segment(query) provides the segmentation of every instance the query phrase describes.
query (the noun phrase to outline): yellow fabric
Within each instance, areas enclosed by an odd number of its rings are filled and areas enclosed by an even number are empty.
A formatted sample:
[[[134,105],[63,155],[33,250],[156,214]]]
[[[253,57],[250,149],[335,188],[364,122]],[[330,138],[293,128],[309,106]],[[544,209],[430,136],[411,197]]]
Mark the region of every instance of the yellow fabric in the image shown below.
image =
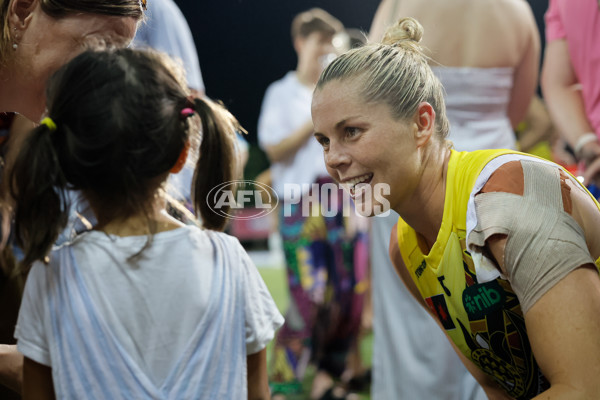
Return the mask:
[[[471,152],[457,152],[452,150],[447,172],[446,191],[442,224],[435,243],[427,255],[423,255],[418,245],[417,233],[400,218],[398,222],[398,241],[405,265],[420,291],[423,298],[427,299],[437,295],[443,294],[447,297],[441,283],[452,293],[462,293],[465,283],[465,272],[463,262],[468,266],[469,273],[475,276],[475,269],[471,258],[466,249],[466,219],[467,205],[471,191],[479,174],[485,165],[494,158],[504,154],[514,153],[514,151],[490,150]],[[447,330],[447,332],[465,356],[470,357],[471,351],[467,346],[460,330]],[[457,317],[464,321],[468,321],[464,307],[458,306],[452,307],[453,302],[446,301],[453,319]],[[443,281],[439,280],[444,277]]]
[[[398,241],[403,260],[411,276],[428,306],[438,317],[447,333],[463,354],[498,382],[512,396],[518,399],[530,398],[546,389],[548,384],[540,372],[529,345],[520,304],[509,283],[499,278],[494,281],[478,284],[474,265],[466,246],[466,213],[470,194],[481,171],[489,161],[503,154],[523,154],[508,150],[484,150],[472,152],[452,152],[448,165],[443,220],[436,241],[427,255],[422,254],[417,233],[400,218],[398,222]],[[600,268],[600,258],[595,262]]]
[[[423,255],[419,248],[416,232],[400,218],[398,222],[398,239],[401,253],[407,267],[412,266],[417,266],[417,268],[408,268],[411,275],[424,298],[437,294],[441,288],[437,278],[431,279],[438,269],[431,266],[440,266],[440,261],[452,259],[452,255],[456,256],[466,250],[466,219],[467,205],[472,188],[483,167],[491,160],[501,155],[515,153],[509,150],[487,150],[472,152],[457,152],[453,150],[447,168],[446,194],[444,204],[444,212],[441,227],[436,240],[428,255]],[[467,258],[473,273],[475,272],[470,255]],[[427,270],[425,277],[419,276],[421,271]],[[429,268],[423,269],[422,264],[424,260]],[[455,247],[458,242],[459,248]]]

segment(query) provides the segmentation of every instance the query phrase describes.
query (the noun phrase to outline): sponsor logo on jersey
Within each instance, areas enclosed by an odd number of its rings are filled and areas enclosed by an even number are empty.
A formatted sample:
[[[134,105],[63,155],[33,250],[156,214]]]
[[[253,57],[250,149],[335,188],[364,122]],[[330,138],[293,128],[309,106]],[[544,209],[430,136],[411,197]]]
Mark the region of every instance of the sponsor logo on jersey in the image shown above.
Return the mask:
[[[505,301],[505,292],[496,280],[488,282],[474,285],[466,288],[462,293],[463,304],[470,320],[477,320],[482,319],[491,312],[501,308]]]

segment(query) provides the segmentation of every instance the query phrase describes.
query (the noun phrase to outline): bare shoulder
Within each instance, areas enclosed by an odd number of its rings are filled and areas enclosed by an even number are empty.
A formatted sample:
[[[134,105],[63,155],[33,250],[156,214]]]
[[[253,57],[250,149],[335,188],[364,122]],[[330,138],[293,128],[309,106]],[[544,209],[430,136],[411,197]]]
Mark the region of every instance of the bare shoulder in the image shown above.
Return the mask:
[[[600,373],[600,340],[590,340],[600,329],[600,317],[598,313],[600,306],[600,281],[596,267],[589,265],[574,270],[543,295],[525,315],[528,336],[536,359],[541,369],[552,385],[550,390],[544,393],[548,398],[591,399],[600,399],[600,383],[597,378]]]
[[[477,0],[473,1],[469,1],[471,7],[476,10],[478,14],[495,20],[497,24],[502,24],[505,28],[520,29],[524,33],[531,34],[534,28],[537,33],[537,28],[532,10],[528,3],[524,0]]]
[[[498,0],[499,5],[504,11],[506,13],[505,16],[511,18],[523,27],[527,29],[528,33],[532,29],[537,29],[533,12],[529,4],[524,0]]]
[[[531,11],[531,8],[526,0],[497,0],[495,1],[491,0],[487,1],[497,4],[508,12],[515,13],[521,13]]]
[[[485,0],[483,1],[471,1],[474,10],[470,18],[472,26],[475,30],[470,32],[475,36],[472,40],[480,44],[483,53],[481,57],[485,59],[495,60],[495,66],[504,66],[517,67],[521,65],[528,54],[537,52],[539,35],[533,13],[528,3],[524,0]],[[479,37],[480,33],[475,32],[481,32],[483,36]]]

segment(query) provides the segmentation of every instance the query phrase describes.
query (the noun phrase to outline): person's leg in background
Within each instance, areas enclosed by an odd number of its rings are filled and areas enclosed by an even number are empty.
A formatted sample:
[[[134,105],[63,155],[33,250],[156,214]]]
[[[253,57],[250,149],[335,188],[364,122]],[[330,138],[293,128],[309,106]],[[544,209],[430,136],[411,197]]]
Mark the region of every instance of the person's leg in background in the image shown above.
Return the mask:
[[[328,197],[319,199],[319,203],[332,204],[336,209],[333,217],[323,217],[319,211],[303,217],[302,202],[280,209],[280,228],[286,261],[290,294],[290,307],[286,315],[286,323],[278,333],[271,362],[271,386],[273,393],[289,394],[298,393],[301,389],[301,384],[308,361],[312,361],[317,369],[310,398],[320,398],[333,387],[335,380],[339,379],[346,368],[347,356],[359,332],[362,309],[365,282],[367,278],[368,250],[366,230],[352,221],[355,216],[345,217],[343,211],[344,202],[336,200],[342,196],[341,190],[326,195],[336,196],[335,200]],[[321,207],[313,208],[314,212]]]

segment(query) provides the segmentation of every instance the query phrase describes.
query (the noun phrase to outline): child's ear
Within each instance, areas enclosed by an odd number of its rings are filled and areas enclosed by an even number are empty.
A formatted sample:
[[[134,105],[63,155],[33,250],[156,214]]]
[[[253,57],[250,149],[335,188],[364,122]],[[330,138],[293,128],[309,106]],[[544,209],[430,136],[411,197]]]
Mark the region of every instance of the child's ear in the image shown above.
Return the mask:
[[[187,141],[182,150],[180,154],[178,159],[171,169],[170,173],[176,174],[180,172],[183,168],[185,165],[188,156],[190,145],[189,141]]]

